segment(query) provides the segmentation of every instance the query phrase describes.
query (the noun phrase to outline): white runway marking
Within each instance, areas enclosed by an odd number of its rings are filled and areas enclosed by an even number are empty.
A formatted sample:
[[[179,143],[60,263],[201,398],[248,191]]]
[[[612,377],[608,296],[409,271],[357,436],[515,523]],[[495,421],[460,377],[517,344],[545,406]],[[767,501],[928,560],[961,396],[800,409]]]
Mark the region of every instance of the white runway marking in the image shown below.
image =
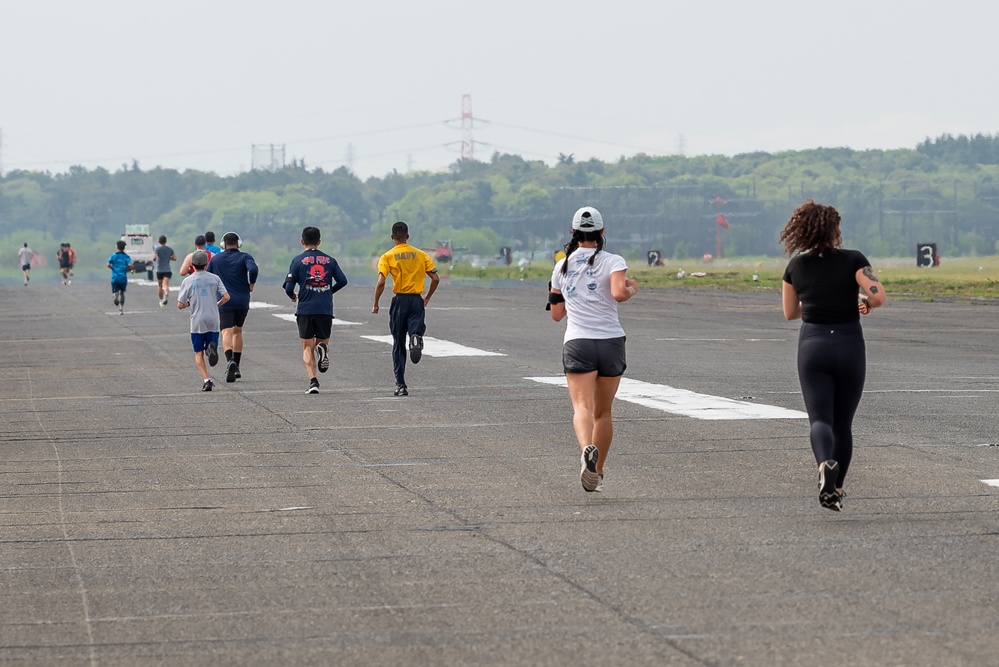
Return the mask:
[[[999,479],[985,479],[987,480],[982,480],[982,482],[988,485],[996,487],[999,487]]]
[[[622,378],[616,397],[623,400],[674,414],[682,415],[704,420],[777,419],[796,419],[807,418],[807,413],[774,406],[752,403],[698,393],[669,386]],[[565,376],[559,377],[531,377],[525,378],[539,383],[567,387]]]
[[[297,322],[297,317],[295,314],[277,313],[272,313],[273,316],[285,320],[293,322]],[[337,318],[333,318],[333,325],[356,325],[361,323],[348,321]]]
[[[427,356],[436,357],[479,356],[506,356],[505,354],[464,346],[457,343],[425,336],[423,354]],[[393,344],[393,338],[390,334],[381,336],[361,336],[364,338],[384,343]]]
[[[251,295],[250,307],[251,309],[258,308],[268,309],[273,308],[279,308],[278,305],[260,301],[253,301]]]

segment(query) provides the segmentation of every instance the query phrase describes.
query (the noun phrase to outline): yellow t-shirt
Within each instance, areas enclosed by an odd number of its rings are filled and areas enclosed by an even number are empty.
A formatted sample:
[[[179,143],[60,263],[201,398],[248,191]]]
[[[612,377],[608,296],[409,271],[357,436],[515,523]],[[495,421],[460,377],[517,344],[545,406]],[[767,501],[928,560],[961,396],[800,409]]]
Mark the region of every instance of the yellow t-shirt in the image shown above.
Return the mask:
[[[398,244],[380,257],[378,264],[378,272],[387,277],[391,276],[393,283],[393,294],[422,294],[426,273],[435,271],[435,265],[427,253],[408,244]]]

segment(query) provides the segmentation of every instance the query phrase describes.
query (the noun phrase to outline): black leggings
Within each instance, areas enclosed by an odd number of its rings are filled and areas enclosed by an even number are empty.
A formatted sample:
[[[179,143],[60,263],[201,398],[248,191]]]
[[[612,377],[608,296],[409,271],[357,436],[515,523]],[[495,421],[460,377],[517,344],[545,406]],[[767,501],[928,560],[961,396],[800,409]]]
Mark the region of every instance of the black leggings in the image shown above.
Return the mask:
[[[860,322],[846,324],[830,325],[803,323],[800,330],[797,363],[799,379],[810,424],[810,440],[817,464],[830,459],[839,462],[838,488],[842,488],[853,454],[852,422],[862,396],[866,373],[866,359],[865,344]]]

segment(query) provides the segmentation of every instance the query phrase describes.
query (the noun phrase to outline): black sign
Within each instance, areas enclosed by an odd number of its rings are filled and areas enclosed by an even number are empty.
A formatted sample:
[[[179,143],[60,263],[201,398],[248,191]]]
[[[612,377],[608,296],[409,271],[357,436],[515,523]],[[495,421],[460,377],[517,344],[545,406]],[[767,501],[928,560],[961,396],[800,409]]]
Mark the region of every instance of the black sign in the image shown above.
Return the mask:
[[[662,257],[661,251],[657,250],[652,250],[647,253],[648,266],[663,266]]]
[[[937,252],[937,243],[925,243],[923,244],[917,244],[916,251],[917,267],[928,267],[939,266],[940,258]]]

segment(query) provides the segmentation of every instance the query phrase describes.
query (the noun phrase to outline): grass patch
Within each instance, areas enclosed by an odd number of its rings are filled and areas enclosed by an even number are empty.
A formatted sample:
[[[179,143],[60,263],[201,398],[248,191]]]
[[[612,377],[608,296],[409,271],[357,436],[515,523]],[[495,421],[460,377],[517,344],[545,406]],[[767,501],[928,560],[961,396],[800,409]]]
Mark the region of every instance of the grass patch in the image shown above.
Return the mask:
[[[999,299],[999,256],[943,258],[940,266],[927,268],[916,267],[915,258],[894,258],[872,259],[872,266],[890,298],[918,298],[931,302],[936,297]],[[780,291],[787,258],[758,258],[719,259],[709,263],[693,260],[667,260],[663,267],[647,267],[643,260],[630,260],[629,276],[637,280],[644,287],[722,290],[733,291]],[[550,277],[552,266],[549,262],[535,262],[525,267],[509,266],[475,268],[458,261],[449,270],[441,266],[442,272],[461,278],[474,278],[486,280],[502,280],[519,279],[546,283]]]

